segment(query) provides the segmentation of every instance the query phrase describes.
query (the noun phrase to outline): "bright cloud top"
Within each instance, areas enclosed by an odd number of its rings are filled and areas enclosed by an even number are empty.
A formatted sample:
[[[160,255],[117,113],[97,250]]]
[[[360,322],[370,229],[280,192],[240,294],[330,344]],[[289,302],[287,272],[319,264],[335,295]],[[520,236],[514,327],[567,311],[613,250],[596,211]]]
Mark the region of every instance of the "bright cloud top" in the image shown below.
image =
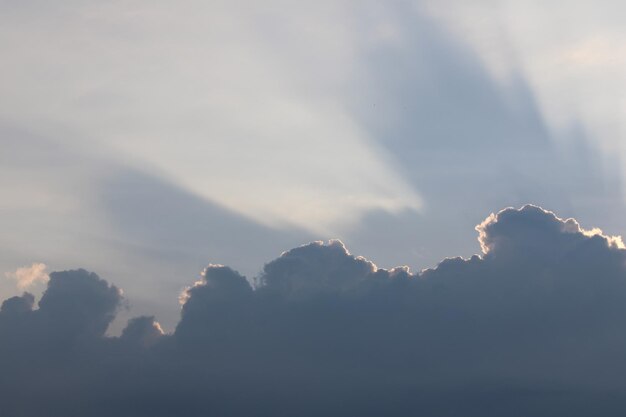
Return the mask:
[[[14,271],[5,273],[5,277],[15,281],[16,285],[19,290],[24,290],[38,283],[47,283],[49,279],[46,265],[42,263],[33,263],[32,265],[18,268]]]

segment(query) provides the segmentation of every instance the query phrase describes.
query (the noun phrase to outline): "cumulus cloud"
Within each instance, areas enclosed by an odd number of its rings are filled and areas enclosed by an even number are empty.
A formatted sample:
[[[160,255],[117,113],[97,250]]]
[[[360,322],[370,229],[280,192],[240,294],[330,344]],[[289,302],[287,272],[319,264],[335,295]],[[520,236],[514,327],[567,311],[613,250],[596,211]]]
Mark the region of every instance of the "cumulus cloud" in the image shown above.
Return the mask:
[[[44,263],[33,263],[32,265],[18,268],[14,271],[8,272],[5,273],[5,277],[14,281],[15,279],[18,289],[23,290],[37,283],[45,283],[48,281],[49,277],[46,271],[47,267]]]
[[[534,205],[490,215],[477,229],[484,253],[467,259],[447,258],[436,267],[413,274],[405,267],[384,270],[365,258],[352,256],[340,241],[315,242],[288,251],[266,265],[254,283],[227,266],[209,265],[198,282],[184,292],[180,322],[173,333],[164,335],[154,317],[133,318],[120,337],[105,337],[105,331],[122,300],[120,290],[85,270],[53,273],[37,310],[32,294],[6,299],[0,311],[0,387],[4,400],[0,405],[2,415],[185,416],[317,416],[321,415],[400,416],[487,416],[520,415],[553,416],[622,415],[626,410],[624,373],[626,369],[626,253],[620,241],[597,230],[585,231],[574,219],[563,219]]]

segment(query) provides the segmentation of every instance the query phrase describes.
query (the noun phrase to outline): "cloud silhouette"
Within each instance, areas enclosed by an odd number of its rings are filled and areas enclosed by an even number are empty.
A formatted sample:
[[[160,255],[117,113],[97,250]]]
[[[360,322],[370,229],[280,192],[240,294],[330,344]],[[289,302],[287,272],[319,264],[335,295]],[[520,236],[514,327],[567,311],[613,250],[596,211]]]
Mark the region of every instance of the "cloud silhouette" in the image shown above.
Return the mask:
[[[198,282],[184,291],[180,322],[172,334],[164,334],[152,316],[132,319],[120,337],[105,337],[104,332],[122,302],[121,290],[84,270],[51,273],[48,288],[34,310],[34,297],[28,293],[5,300],[0,311],[1,414],[12,416],[113,416],[317,416],[321,415],[398,416],[509,416],[522,415],[553,416],[622,415],[626,410],[624,373],[626,369],[626,252],[619,238],[607,236],[598,230],[586,231],[574,219],[563,219],[534,205],[494,213],[476,227],[484,254],[467,259],[447,258],[436,267],[413,275],[405,266],[386,270],[361,257],[352,256],[340,241],[316,242],[293,249],[267,264],[253,282],[227,266],[209,265]]]

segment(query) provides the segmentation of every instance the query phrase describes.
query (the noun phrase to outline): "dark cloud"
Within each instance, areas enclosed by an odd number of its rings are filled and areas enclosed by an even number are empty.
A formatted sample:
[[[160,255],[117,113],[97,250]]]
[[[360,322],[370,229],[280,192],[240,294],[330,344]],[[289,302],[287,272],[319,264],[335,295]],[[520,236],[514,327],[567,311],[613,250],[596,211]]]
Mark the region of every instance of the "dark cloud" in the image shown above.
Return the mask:
[[[624,373],[626,369],[626,253],[619,239],[582,229],[574,219],[563,220],[537,206],[524,206],[521,210],[507,209],[487,218],[477,229],[484,254],[467,259],[453,258],[442,261],[437,267],[414,275],[403,267],[386,270],[361,257],[351,256],[341,242],[313,243],[287,251],[266,265],[253,284],[231,268],[210,264],[200,280],[185,291],[180,322],[173,333],[165,336],[152,316],[132,319],[120,337],[105,337],[104,332],[122,301],[120,290],[84,270],[53,273],[37,310],[31,294],[6,299],[0,311],[0,393],[0,414],[10,416],[173,416],[317,416],[321,415],[398,416],[553,416],[622,415],[626,410]]]
[[[100,186],[98,206],[105,214],[109,230],[122,237],[127,246],[123,247],[116,241],[115,245],[120,252],[115,258],[125,259],[132,271],[138,270],[134,278],[124,282],[124,290],[133,301],[132,310],[137,314],[156,314],[166,329],[174,328],[178,319],[178,311],[175,303],[158,303],[154,300],[176,300],[174,296],[187,281],[183,278],[194,275],[206,265],[207,253],[215,261],[228,264],[236,263],[246,273],[255,274],[267,259],[284,249],[311,239],[308,233],[297,229],[279,230],[263,226],[211,201],[197,197],[162,179],[132,169],[117,167],[114,176],[105,180]],[[140,263],[142,268],[137,270]]]

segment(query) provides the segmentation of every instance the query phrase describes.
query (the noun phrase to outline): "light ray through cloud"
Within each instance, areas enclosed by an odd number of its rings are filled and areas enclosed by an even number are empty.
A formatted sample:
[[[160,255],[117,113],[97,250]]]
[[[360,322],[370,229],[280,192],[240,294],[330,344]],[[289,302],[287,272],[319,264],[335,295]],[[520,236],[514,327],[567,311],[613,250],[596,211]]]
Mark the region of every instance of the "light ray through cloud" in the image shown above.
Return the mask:
[[[626,155],[626,123],[623,116],[626,109],[626,49],[623,44],[626,36],[622,17],[626,9],[624,2],[612,1],[591,2],[579,1],[568,2],[566,6],[559,2],[496,0],[469,2],[453,0],[419,2],[420,8],[443,24],[479,54],[496,79],[505,84],[514,76],[521,73],[531,86],[544,116],[556,139],[567,139],[564,134],[574,126],[581,126],[594,138],[594,144],[604,151],[607,159],[618,155],[622,160]]]
[[[267,224],[277,226],[290,225],[317,231],[332,231],[333,225],[350,223],[363,211],[377,209],[393,212],[419,209],[421,202],[417,192],[395,171],[391,157],[378,147],[347,110],[341,92],[358,63],[358,44],[352,31],[343,25],[353,6],[348,2],[326,2],[297,11],[300,5],[275,2],[275,6],[250,4],[246,11],[229,2],[188,2],[175,7],[148,2],[100,4],[72,3],[56,12],[65,24],[60,28],[49,20],[46,25],[30,18],[31,10],[14,6],[12,24],[3,26],[0,32],[21,38],[32,47],[21,49],[3,47],[12,54],[5,67],[4,97],[0,109],[29,125],[39,126],[52,121],[70,126],[79,132],[80,141],[95,141],[116,158],[157,173],[186,189]],[[323,30],[314,26],[324,20]],[[7,44],[10,36],[1,36]]]

